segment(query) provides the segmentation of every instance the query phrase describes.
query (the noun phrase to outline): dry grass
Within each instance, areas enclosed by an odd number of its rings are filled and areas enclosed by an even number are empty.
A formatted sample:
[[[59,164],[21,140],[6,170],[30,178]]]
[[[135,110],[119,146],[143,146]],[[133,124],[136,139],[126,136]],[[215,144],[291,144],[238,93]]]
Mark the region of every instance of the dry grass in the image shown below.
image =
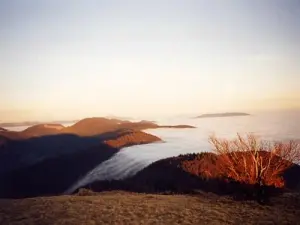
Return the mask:
[[[300,224],[300,213],[299,196],[293,200],[295,204],[290,204],[292,196],[282,197],[275,201],[272,201],[277,203],[272,206],[262,206],[254,202],[237,202],[225,197],[218,197],[214,195],[200,194],[196,196],[180,195],[174,195],[170,196],[166,195],[137,194],[122,192],[107,192],[93,196],[71,196],[49,197],[36,198],[19,200],[0,200],[0,224],[20,225],[21,224],[84,224],[88,225],[95,224],[203,224]]]

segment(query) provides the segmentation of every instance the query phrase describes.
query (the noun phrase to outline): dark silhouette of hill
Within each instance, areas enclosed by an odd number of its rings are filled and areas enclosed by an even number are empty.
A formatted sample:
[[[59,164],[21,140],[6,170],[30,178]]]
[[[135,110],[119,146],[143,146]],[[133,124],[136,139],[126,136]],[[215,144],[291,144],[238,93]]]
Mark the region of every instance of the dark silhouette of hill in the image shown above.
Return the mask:
[[[73,134],[64,134],[50,135],[19,140],[11,140],[6,138],[2,138],[5,143],[0,154],[0,174],[14,169],[23,167],[43,160],[48,158],[55,157],[60,155],[76,153],[78,151],[83,151],[86,149],[105,142],[105,141],[113,147],[123,147],[131,145],[149,143],[162,140],[157,137],[140,131],[121,129],[118,130],[114,131],[92,136],[81,136]]]
[[[52,135],[32,138],[20,140],[9,140],[7,141],[4,149],[0,152],[0,174],[10,171],[14,169],[21,168],[38,162],[48,158],[55,157],[61,155],[75,153],[78,151],[82,151],[88,148],[97,145],[102,141],[96,136],[92,137],[87,137],[83,138],[77,135],[71,134],[61,134],[59,135]]]
[[[210,192],[220,195],[231,195],[238,199],[256,198],[258,189],[255,185],[243,184],[233,180],[223,177],[219,167],[218,156],[213,153],[200,153],[198,154],[187,154],[160,160],[150,165],[132,177],[123,180],[97,181],[83,187],[98,192],[112,190],[121,190],[145,193],[194,193],[199,191]],[[294,166],[286,171],[284,175],[286,186],[289,190],[295,190],[300,185],[300,166],[295,164]],[[281,193],[284,190],[270,186],[266,186],[262,189],[269,195],[273,195]]]
[[[288,169],[284,172],[283,176],[285,183],[285,185],[288,189],[293,190],[297,190],[297,188],[300,192],[300,166],[298,164],[294,164],[293,166]]]
[[[40,137],[28,139],[23,141],[8,143],[20,148],[14,149],[9,149],[9,151],[2,151],[2,156],[0,153],[0,167],[2,170],[0,177],[1,184],[0,191],[0,197],[11,198],[20,198],[44,195],[55,195],[60,194],[68,188],[84,175],[104,161],[108,159],[118,152],[120,148],[137,144],[144,144],[156,141],[160,141],[160,139],[152,135],[140,131],[130,130],[119,130],[117,131],[89,137],[81,137],[76,135],[64,134]]]
[[[221,117],[227,117],[242,116],[248,116],[251,114],[239,112],[228,112],[224,113],[219,113],[203,114],[194,118],[206,118]]]
[[[216,164],[216,155],[212,153],[204,153],[200,154],[189,154],[163,159],[155,162],[136,174],[135,176],[122,180],[101,181],[97,181],[84,187],[93,191],[123,190],[144,193],[194,193],[200,190],[202,191],[211,192],[222,195],[229,194],[237,191],[232,188],[237,188],[237,183],[226,181],[220,177],[208,178],[204,174],[194,173],[194,171],[187,169],[184,164],[187,162],[196,161],[199,167],[206,167],[206,165],[210,165],[210,169],[214,171]]]
[[[36,196],[42,194],[58,194],[78,179],[103,161],[108,159],[121,148],[139,144],[144,144],[161,141],[161,139],[150,134],[140,131],[144,129],[166,127],[175,127],[177,128],[192,127],[183,125],[175,126],[160,126],[152,122],[147,121],[133,122],[116,119],[98,118],[88,118],[80,121],[69,127],[65,127],[59,124],[41,124],[30,127],[21,132],[5,131],[0,131],[0,182],[5,185],[1,185],[0,196],[19,197]]]
[[[96,146],[88,148],[83,151],[72,153],[74,154],[67,154],[47,159],[35,164],[24,167],[10,172],[0,177],[1,182],[0,191],[0,198],[19,198],[49,195],[57,195],[62,193],[77,180],[102,162],[113,156],[118,150],[118,149],[100,143]],[[86,138],[80,137],[80,141],[84,142]]]
[[[2,136],[0,136],[0,151],[5,148],[6,144],[7,144],[8,140],[6,137]]]
[[[190,172],[183,169],[182,164],[185,160],[193,159],[197,154],[187,154],[160,160],[153,163],[132,177],[122,180],[102,181],[98,181],[88,185],[84,188],[88,188],[94,191],[119,190],[147,193],[193,193],[194,191],[199,189],[212,192],[215,190],[216,192],[221,190],[226,193],[225,181],[215,179],[207,180],[195,175]],[[210,153],[200,155],[208,160],[214,160],[214,154]]]

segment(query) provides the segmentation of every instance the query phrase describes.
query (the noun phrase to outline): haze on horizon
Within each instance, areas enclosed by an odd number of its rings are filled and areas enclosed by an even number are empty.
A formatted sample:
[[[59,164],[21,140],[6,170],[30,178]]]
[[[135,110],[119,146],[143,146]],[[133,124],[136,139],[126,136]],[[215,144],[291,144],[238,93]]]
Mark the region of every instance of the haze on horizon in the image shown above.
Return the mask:
[[[300,2],[296,0],[234,1],[174,0],[130,1],[114,0],[103,1],[49,0],[41,1],[1,0],[0,6],[0,121],[67,119],[75,119],[90,116],[108,115],[133,116],[178,114],[223,111],[241,111],[295,109],[300,109]]]

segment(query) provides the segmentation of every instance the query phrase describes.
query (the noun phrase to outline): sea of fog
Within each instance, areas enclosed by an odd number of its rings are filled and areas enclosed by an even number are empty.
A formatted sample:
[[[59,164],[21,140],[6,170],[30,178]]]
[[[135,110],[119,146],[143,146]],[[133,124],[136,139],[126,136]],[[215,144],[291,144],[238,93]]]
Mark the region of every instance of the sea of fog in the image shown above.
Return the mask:
[[[279,140],[300,139],[300,111],[292,111],[288,112],[280,112],[253,114],[249,116],[214,118],[202,118],[196,119],[187,117],[161,118],[154,119],[159,124],[164,125],[171,125],[184,124],[198,127],[194,129],[149,129],[144,131],[162,138],[163,143],[155,143],[124,148],[110,159],[102,163],[66,191],[67,194],[81,186],[83,186],[97,180],[114,179],[121,179],[133,175],[153,162],[165,158],[181,154],[208,151],[211,151],[211,147],[208,141],[209,135],[214,134],[219,137],[226,138],[234,138],[237,132],[242,134],[251,133],[258,135],[263,139],[272,140]]]

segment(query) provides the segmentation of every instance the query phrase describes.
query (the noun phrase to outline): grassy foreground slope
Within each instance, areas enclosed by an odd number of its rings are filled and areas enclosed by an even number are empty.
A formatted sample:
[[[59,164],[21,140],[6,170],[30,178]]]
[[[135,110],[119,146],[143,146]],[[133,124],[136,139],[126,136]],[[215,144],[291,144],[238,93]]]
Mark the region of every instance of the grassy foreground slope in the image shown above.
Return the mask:
[[[137,194],[125,192],[106,192],[99,194],[95,194],[91,196],[71,196],[43,197],[19,200],[0,200],[0,224],[66,224],[87,224],[85,225],[97,224],[204,224],[300,224],[300,217],[299,196],[282,196],[273,201],[273,204],[269,206],[262,206],[253,201],[246,201],[240,202],[234,201],[229,198],[216,196],[212,194],[186,195],[167,195]]]

